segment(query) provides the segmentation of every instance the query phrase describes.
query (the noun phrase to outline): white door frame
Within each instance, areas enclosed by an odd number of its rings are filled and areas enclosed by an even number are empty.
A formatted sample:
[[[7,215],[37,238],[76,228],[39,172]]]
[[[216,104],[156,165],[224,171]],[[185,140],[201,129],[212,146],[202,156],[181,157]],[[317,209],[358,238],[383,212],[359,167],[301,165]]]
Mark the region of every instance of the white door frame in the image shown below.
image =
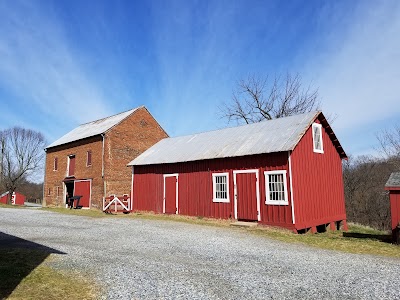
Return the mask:
[[[261,221],[260,202],[259,183],[259,170],[257,169],[249,169],[247,170],[235,170],[233,171],[234,183],[234,218],[238,220],[237,211],[237,185],[236,174],[251,173],[255,173],[256,177],[256,189],[257,209],[257,217],[258,221]]]
[[[163,174],[163,184],[163,212],[165,215],[165,204],[166,192],[166,188],[165,181],[166,177],[175,177],[176,179],[176,210],[175,214],[178,214],[178,179],[179,175],[178,173],[175,173],[171,174]]]
[[[74,180],[74,194],[75,192],[75,183],[78,182],[88,181],[90,182],[90,186],[89,201],[89,207],[82,207],[82,209],[90,209],[91,207],[91,203],[92,197],[91,199],[92,189],[92,179],[84,179],[80,180]]]

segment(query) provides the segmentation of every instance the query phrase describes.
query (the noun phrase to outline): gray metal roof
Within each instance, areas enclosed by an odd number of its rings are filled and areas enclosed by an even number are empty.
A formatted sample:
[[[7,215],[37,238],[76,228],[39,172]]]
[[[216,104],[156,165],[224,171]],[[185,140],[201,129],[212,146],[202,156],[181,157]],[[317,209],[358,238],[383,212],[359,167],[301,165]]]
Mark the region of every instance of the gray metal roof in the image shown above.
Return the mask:
[[[251,124],[196,134],[172,138],[167,138],[163,139],[133,160],[127,165],[145,165],[171,163],[220,158],[269,153],[293,150],[301,138],[312,123],[321,112],[317,111],[308,113]]]
[[[46,147],[46,149],[75,141],[94,136],[104,133],[108,130],[116,125],[126,118],[131,114],[139,108],[136,108],[131,110],[124,112],[108,117],[83,124],[77,127],[60,138]]]
[[[400,172],[395,172],[391,174],[388,180],[385,185],[387,187],[400,187]]]

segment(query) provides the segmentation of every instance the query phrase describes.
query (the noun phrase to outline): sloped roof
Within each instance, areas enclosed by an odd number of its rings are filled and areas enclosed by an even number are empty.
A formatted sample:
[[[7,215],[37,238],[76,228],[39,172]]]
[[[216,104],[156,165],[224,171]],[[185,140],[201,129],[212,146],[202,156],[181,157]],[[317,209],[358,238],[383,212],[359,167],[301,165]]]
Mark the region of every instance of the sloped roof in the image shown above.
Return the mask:
[[[385,187],[400,187],[400,172],[395,172],[391,174],[388,180],[385,185]]]
[[[80,125],[46,147],[46,149],[57,146],[69,143],[75,141],[105,133],[105,132],[113,127],[118,124],[138,109],[144,107],[142,106],[137,108],[111,116]]]
[[[147,150],[132,161],[127,165],[143,165],[173,163],[210,159],[269,153],[293,150],[314,120],[322,113],[317,111],[307,113],[278,119],[264,121],[257,123],[207,132],[172,138],[166,138],[160,141]],[[338,147],[342,148],[335,137]],[[328,125],[330,131],[334,137],[333,131],[332,131]],[[322,119],[326,122],[325,118]]]

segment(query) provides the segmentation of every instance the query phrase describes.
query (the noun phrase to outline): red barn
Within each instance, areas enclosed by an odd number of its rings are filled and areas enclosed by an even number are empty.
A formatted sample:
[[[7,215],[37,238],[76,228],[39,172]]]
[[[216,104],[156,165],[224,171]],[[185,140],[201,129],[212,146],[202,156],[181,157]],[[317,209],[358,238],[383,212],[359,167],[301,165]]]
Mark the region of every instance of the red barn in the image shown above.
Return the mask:
[[[26,198],[24,195],[17,192],[13,192],[13,193],[11,196],[11,204],[14,205],[24,205]],[[9,192],[6,192],[0,195],[0,203],[7,204],[8,196],[9,196]]]
[[[391,216],[392,222],[391,220],[392,232],[393,242],[400,243],[399,237],[400,233],[399,231],[400,225],[400,172],[392,173],[389,178],[385,186],[385,190],[389,190],[390,203],[391,211]]]
[[[128,165],[133,167],[132,186],[133,209],[160,213],[253,221],[269,225],[279,226],[297,231],[310,229],[314,232],[329,224],[332,230],[342,222],[346,230],[346,219],[341,160],[348,158],[322,112],[309,113],[214,131],[179,137],[163,139],[136,158]]]

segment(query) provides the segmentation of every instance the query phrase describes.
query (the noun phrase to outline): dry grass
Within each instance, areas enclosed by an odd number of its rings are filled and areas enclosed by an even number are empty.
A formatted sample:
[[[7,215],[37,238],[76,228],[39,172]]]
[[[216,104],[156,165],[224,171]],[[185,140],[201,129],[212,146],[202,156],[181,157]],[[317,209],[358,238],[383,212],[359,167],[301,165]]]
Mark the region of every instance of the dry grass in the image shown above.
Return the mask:
[[[0,208],[17,208],[15,209],[22,208],[26,208],[26,206],[14,205],[12,205],[0,203]]]
[[[368,227],[350,223],[348,233],[340,231],[330,231],[329,229],[324,233],[313,234],[310,232],[306,234],[295,234],[288,230],[267,226],[259,226],[246,229],[241,229],[253,234],[291,243],[298,243],[310,246],[324,249],[341,251],[350,253],[379,255],[393,257],[400,257],[400,246],[394,245],[389,243],[390,237],[388,232],[379,231]],[[225,220],[177,215],[170,215],[156,214],[148,212],[136,212],[124,215],[125,214],[112,215],[106,214],[98,210],[71,210],[63,208],[45,208],[45,210],[68,214],[78,215],[92,217],[107,217],[126,218],[156,220],[180,222],[200,225],[224,227],[228,227],[233,220]]]
[[[42,208],[39,208],[42,210],[59,213],[70,215],[74,215],[81,216],[97,218],[107,217],[108,215],[99,210],[91,209],[71,209],[59,207],[46,207]]]

